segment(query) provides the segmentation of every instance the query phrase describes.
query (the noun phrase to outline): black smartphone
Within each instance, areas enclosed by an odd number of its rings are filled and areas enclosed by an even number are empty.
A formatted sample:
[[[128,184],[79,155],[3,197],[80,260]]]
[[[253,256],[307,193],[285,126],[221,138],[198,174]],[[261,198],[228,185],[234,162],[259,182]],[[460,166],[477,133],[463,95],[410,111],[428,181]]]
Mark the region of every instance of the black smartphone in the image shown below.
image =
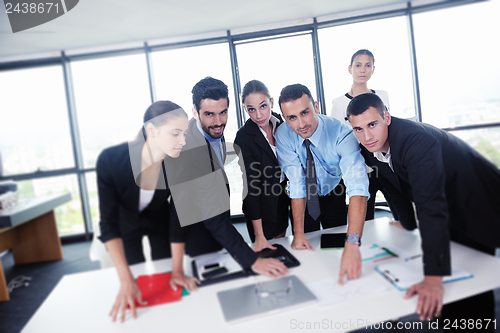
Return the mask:
[[[204,266],[204,270],[209,270],[220,266],[220,263],[216,262],[218,263],[208,264]]]
[[[322,234],[321,237],[321,244],[320,242],[321,249],[340,248],[344,248],[345,243],[346,233],[336,233],[332,234]]]
[[[228,271],[229,270],[225,267],[219,267],[221,268],[214,269],[207,272],[202,273],[203,278],[207,279],[215,277],[224,273],[227,273]]]

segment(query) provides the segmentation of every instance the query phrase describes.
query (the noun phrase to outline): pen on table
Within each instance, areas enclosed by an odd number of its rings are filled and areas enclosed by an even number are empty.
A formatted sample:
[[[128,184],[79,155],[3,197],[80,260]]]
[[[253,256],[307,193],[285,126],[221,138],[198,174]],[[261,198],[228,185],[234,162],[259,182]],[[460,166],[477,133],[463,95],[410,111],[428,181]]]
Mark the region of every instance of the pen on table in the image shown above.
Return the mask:
[[[384,247],[381,247],[382,249],[391,255],[395,257],[399,257],[397,254]]]
[[[405,259],[405,262],[411,260],[419,258],[423,255],[422,254],[419,254],[412,256]]]

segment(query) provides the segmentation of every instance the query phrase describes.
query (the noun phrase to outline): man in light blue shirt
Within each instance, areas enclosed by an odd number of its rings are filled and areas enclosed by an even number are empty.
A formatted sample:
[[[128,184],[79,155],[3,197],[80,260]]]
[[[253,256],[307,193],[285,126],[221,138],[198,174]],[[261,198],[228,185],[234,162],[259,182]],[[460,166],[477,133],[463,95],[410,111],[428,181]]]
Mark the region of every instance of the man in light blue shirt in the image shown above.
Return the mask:
[[[308,88],[300,84],[293,84],[282,89],[279,102],[282,113],[287,124],[278,128],[276,136],[278,159],[282,168],[289,180],[289,189],[292,206],[294,237],[292,244],[293,249],[312,249],[304,233],[304,219],[307,224],[315,221],[309,217],[305,219],[307,198],[305,168],[307,157],[306,143],[308,144],[314,160],[316,175],[317,188],[321,213],[319,217],[324,228],[346,224],[346,217],[338,218],[343,214],[331,214],[336,210],[345,211],[345,202],[343,198],[344,187],[339,184],[344,177],[349,202],[348,219],[349,223],[344,252],[342,258],[339,280],[341,284],[346,273],[349,279],[360,277],[361,271],[361,259],[359,248],[366,212],[367,199],[369,198],[368,185],[365,162],[360,153],[360,147],[352,131],[336,119],[320,115],[318,105],[314,100]],[[306,224],[306,230],[311,230]]]

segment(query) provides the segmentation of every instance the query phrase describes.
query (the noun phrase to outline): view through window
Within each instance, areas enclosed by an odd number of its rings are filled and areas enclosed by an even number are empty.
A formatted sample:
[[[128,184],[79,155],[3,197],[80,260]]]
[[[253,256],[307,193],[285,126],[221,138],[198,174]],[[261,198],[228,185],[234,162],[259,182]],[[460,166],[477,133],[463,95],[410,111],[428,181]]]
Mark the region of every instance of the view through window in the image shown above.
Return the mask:
[[[500,122],[500,67],[496,65],[495,57],[498,48],[491,38],[491,32],[500,30],[498,15],[500,11],[500,1],[489,1],[423,13],[414,15],[414,25],[422,107],[422,121],[443,128]],[[450,132],[463,139],[500,167],[497,157],[500,152],[500,128]]]

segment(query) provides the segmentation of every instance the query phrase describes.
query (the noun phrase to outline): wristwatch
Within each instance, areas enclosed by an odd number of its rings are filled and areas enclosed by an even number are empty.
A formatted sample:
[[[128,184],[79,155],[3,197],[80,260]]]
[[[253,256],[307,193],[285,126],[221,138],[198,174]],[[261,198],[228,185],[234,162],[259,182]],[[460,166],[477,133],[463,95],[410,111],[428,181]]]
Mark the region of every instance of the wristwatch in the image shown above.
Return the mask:
[[[345,241],[349,242],[351,244],[356,244],[360,246],[361,246],[361,240],[359,236],[355,233],[351,233],[351,234],[346,235]]]

